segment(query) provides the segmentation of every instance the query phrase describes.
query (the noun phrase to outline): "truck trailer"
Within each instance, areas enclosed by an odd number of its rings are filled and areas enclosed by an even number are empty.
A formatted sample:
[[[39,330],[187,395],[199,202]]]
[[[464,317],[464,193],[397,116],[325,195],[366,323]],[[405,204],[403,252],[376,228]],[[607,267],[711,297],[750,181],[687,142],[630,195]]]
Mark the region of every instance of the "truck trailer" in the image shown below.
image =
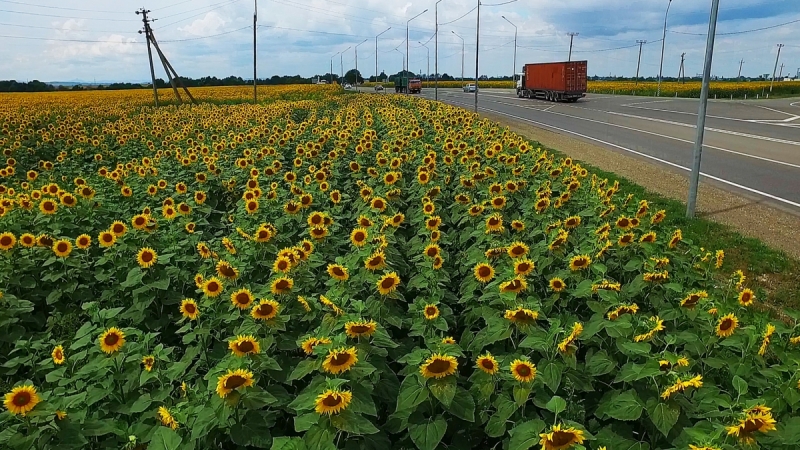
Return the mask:
[[[396,93],[409,93],[413,94],[417,93],[421,93],[422,85],[420,78],[398,77],[395,80],[395,87]]]
[[[587,61],[572,61],[568,62],[560,62],[527,64],[523,67],[522,76],[517,82],[516,90],[519,98],[537,98],[552,101],[562,101],[575,102],[580,98],[585,97],[587,86]]]

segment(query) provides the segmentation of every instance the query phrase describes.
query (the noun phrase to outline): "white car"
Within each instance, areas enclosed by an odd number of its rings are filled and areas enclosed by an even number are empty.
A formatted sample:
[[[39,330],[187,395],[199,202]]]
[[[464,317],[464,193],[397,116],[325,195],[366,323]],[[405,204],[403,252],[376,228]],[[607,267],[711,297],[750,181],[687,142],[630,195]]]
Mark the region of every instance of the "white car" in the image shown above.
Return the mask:
[[[463,92],[468,93],[472,93],[476,92],[478,88],[477,87],[475,84],[468,84],[463,87]]]
[[[344,87],[344,89],[348,90],[352,88],[352,87],[349,83],[345,83],[343,87]]]
[[[375,86],[374,89],[376,92],[380,92],[384,91],[384,86],[379,84]]]

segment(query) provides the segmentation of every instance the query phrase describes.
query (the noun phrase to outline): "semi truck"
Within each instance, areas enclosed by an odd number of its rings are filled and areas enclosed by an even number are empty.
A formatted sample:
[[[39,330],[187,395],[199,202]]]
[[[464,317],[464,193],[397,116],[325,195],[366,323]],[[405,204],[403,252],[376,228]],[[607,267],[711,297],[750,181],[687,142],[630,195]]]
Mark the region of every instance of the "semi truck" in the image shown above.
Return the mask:
[[[557,102],[561,101],[574,102],[586,95],[587,85],[587,61],[570,61],[568,62],[561,62],[526,64],[523,68],[522,75],[517,82],[516,90],[518,98],[537,98]]]
[[[413,94],[417,93],[421,93],[422,85],[421,80],[417,78],[401,77],[396,77],[395,80],[395,89],[396,93],[409,93]]]

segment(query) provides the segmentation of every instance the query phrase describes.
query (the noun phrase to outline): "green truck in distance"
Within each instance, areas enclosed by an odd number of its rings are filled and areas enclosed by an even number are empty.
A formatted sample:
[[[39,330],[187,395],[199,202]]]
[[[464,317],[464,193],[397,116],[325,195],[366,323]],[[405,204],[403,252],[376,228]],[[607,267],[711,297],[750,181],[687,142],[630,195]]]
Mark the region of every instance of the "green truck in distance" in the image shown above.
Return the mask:
[[[417,78],[401,77],[395,77],[395,89],[396,93],[408,93],[415,94],[421,93],[422,85],[421,80]]]

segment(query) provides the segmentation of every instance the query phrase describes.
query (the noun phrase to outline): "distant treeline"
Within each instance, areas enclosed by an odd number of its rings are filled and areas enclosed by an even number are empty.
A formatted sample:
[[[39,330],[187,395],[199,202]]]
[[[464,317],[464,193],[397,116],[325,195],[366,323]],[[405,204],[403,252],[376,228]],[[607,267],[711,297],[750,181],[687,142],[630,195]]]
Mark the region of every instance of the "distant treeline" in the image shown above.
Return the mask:
[[[56,86],[36,80],[28,82],[20,82],[13,80],[0,80],[0,92],[40,92],[78,90],[117,90],[151,88],[151,83],[116,83],[96,85],[92,84],[68,86],[62,85]],[[253,80],[246,80],[240,77],[229,76],[224,78],[210,77],[204,77],[197,79],[179,77],[187,87],[220,86],[231,86],[251,84]],[[299,75],[291,76],[275,76],[269,78],[257,80],[259,85],[278,85],[301,84],[310,84],[313,78],[304,78]],[[168,81],[158,78],[155,85],[160,88],[166,88],[170,86]]]

